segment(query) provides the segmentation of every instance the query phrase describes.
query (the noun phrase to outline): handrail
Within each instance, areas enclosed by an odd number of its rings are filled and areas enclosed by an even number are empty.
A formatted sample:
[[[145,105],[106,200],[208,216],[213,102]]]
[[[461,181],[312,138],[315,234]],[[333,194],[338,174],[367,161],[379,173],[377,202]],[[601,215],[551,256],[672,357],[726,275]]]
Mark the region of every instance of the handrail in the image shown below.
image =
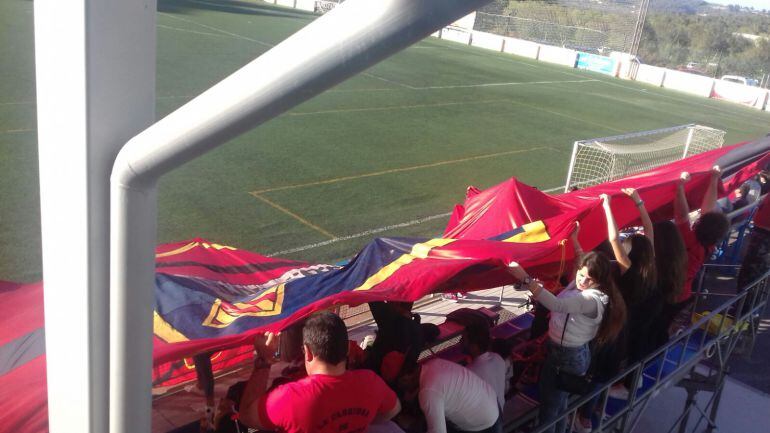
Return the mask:
[[[485,4],[490,0],[349,0],[336,7],[130,140],[120,151],[115,161],[111,177],[110,204],[110,415],[110,433],[141,433],[150,431],[152,344],[152,321],[157,215],[157,182],[168,172],[279,115],[420,40],[442,27]]]
[[[531,433],[540,433],[564,420],[574,420],[577,410],[583,405],[597,397],[601,399],[601,413],[603,414],[607,405],[609,390],[614,384],[633,374],[635,380],[631,383],[637,383],[644,375],[645,370],[656,363],[660,364],[651,387],[639,393],[632,389],[627,404],[606,420],[602,416],[597,431],[622,424],[620,431],[631,431],[639,418],[628,427],[629,416],[638,408],[644,409],[652,398],[663,389],[669,386],[686,374],[703,359],[713,356],[711,351],[722,343],[728,343],[728,356],[720,355],[720,368],[724,368],[729,359],[729,355],[737,343],[737,337],[744,332],[747,325],[752,326],[751,317],[762,312],[770,297],[770,270],[708,314],[702,317],[690,325],[687,330],[675,336],[668,342],[641,360],[628,367],[594,391],[573,400],[563,412],[553,420],[534,429]],[[676,349],[681,349],[680,355],[675,363],[676,368],[663,377],[664,370],[669,354]],[[694,335],[701,331],[700,339],[692,355],[685,359],[685,354]],[[707,339],[712,321],[719,316],[719,326],[711,339]],[[740,314],[726,327],[727,313],[734,307]],[[506,431],[517,431],[518,426],[515,420],[506,426]],[[752,304],[750,309],[743,308],[748,298]],[[709,265],[715,267],[721,265]]]

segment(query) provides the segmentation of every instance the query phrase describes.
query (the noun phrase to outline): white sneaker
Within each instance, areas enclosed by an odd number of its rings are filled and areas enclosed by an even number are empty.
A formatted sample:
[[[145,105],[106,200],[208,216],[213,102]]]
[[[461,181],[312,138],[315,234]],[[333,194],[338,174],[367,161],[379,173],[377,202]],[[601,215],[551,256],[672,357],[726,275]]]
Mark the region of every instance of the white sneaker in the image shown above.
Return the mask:
[[[628,400],[629,396],[629,390],[623,385],[618,386],[612,386],[609,391],[608,395],[612,398],[623,400]]]

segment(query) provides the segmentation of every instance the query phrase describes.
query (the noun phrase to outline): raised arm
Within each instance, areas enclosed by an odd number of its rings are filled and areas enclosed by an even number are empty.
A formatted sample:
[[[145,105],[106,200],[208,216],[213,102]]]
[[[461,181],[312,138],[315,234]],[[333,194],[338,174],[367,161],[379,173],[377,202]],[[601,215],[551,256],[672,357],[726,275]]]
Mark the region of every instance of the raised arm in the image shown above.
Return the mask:
[[[585,254],[579,241],[578,237],[580,229],[580,225],[579,221],[575,221],[575,226],[573,230],[570,235],[570,239],[572,243],[574,251],[575,259],[575,265],[577,265]]]
[[[268,425],[266,420],[260,420],[258,407],[260,399],[266,392],[271,363],[274,359],[274,355],[278,346],[278,341],[277,334],[269,332],[264,334],[260,334],[255,337],[254,347],[257,354],[252,373],[244,389],[240,403],[240,419],[246,426],[260,430],[264,430]]]
[[[684,189],[684,184],[690,180],[690,176],[688,172],[681,172],[676,188],[676,192],[674,202],[674,219],[677,224],[688,222],[689,224],[689,215],[690,211]]]
[[[585,296],[578,296],[567,298],[558,298],[542,286],[537,280],[533,280],[521,266],[515,262],[511,262],[508,266],[508,272],[524,284],[521,285],[531,292],[534,298],[551,311],[565,313],[586,315],[590,317],[595,317],[598,313],[598,309],[595,301]]]
[[[639,212],[645,236],[654,247],[654,231],[652,222],[644,204],[644,202],[640,197],[637,190],[633,188],[625,188],[621,190],[633,200]]]
[[[707,213],[716,210],[716,205],[718,189],[718,183],[721,178],[721,168],[716,164],[711,171],[711,176],[709,184],[703,198],[701,206],[701,214]]]
[[[619,265],[621,274],[626,272],[631,265],[632,264],[620,241],[618,229],[610,205],[610,196],[603,194],[599,197],[602,199],[602,203],[606,218],[608,234],[608,239],[612,247],[615,258]]]

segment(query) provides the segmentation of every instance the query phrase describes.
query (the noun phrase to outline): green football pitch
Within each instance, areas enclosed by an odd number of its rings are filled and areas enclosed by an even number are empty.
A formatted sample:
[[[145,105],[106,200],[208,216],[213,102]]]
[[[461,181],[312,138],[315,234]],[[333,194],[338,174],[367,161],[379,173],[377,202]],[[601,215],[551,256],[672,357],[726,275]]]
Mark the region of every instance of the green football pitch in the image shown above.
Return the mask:
[[[349,257],[375,236],[431,236],[441,233],[453,205],[463,201],[466,186],[488,187],[513,176],[545,190],[564,184],[572,143],[576,140],[697,122],[727,131],[726,143],[758,138],[770,131],[770,115],[756,110],[512,56],[429,38],[422,42],[168,175],[160,184],[158,241],[167,243],[197,236],[262,253],[315,262],[331,262]],[[315,19],[316,15],[275,7],[256,1],[196,0],[161,0],[157,20],[157,117],[162,117]],[[33,281],[41,277],[32,18],[32,2],[13,0],[0,3],[0,130],[0,280]]]

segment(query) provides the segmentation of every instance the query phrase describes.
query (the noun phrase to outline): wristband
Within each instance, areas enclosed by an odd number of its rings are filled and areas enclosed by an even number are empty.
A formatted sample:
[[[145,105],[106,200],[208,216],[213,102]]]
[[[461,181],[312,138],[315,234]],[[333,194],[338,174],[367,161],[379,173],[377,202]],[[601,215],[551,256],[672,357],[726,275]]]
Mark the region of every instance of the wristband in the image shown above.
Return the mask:
[[[644,205],[644,201],[642,200],[640,200],[635,203],[637,207],[640,207]]]

